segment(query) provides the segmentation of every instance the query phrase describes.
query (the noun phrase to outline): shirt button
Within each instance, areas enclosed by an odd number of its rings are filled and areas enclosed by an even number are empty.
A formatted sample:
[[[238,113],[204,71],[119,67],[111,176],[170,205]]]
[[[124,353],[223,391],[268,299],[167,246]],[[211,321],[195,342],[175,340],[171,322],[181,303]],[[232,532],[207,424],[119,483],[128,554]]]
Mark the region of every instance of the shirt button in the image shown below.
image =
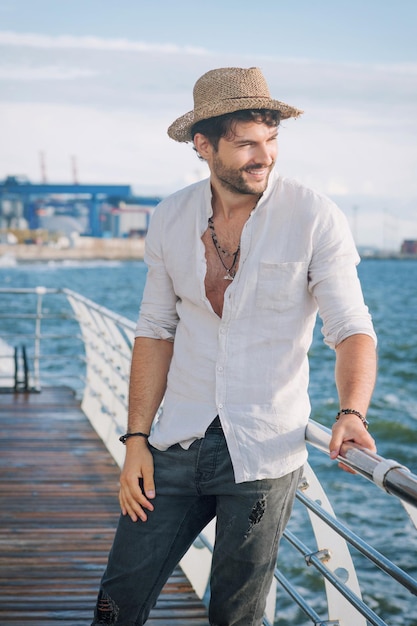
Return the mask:
[[[223,408],[223,404],[221,403],[218,404],[218,409],[222,409]]]
[[[220,334],[225,334],[226,331],[225,328],[221,327],[223,328],[220,328]]]
[[[222,372],[224,370],[223,366],[220,366],[216,369],[220,372]]]

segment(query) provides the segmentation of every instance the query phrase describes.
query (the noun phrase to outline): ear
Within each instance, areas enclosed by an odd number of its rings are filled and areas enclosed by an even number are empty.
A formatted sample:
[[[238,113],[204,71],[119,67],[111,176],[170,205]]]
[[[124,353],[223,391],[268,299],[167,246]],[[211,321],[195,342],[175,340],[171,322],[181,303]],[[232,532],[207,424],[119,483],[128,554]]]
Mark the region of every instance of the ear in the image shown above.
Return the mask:
[[[195,148],[198,153],[204,160],[208,160],[212,153],[213,147],[211,143],[208,138],[204,135],[200,133],[196,133],[193,140]]]

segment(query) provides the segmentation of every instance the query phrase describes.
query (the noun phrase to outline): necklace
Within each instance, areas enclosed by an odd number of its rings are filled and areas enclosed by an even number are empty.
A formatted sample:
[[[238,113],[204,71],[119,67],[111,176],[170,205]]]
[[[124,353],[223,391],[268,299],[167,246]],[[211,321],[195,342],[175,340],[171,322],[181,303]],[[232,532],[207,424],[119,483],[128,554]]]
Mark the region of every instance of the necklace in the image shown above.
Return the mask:
[[[211,233],[212,240],[221,263],[223,267],[226,271],[226,275],[222,278],[225,280],[233,281],[236,274],[235,266],[237,262],[238,257],[240,250],[240,241],[235,252],[231,253],[221,247],[219,243],[215,232],[214,223],[211,216],[208,220],[208,225],[210,229]],[[232,263],[229,268],[225,263],[221,255],[232,257]]]

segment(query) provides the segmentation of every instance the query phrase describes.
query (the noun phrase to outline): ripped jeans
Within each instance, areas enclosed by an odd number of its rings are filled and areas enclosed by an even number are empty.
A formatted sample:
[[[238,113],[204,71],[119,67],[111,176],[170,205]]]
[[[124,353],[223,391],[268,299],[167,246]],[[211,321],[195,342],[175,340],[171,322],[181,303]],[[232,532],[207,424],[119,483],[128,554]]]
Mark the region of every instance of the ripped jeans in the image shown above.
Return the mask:
[[[279,541],[290,515],[301,469],[278,479],[268,479],[236,484],[230,458],[220,422],[217,417],[206,432],[205,437],[195,441],[187,451],[177,444],[162,452],[153,448],[155,471],[156,497],[153,501],[155,511],[148,514],[148,522],[132,522],[128,516],[121,516],[106,570],[102,579],[92,626],[139,626],[145,623],[165,583],[184,554],[203,528],[216,516],[216,535],[210,583],[211,595],[209,610],[209,621],[212,626],[260,626],[276,562]]]

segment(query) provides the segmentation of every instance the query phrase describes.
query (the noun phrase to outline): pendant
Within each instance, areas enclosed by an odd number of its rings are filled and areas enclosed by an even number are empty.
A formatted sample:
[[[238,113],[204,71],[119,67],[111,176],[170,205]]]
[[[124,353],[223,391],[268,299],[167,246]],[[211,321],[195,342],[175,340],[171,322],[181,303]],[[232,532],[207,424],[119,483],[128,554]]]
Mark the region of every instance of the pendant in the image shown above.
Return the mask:
[[[225,281],[226,280],[233,281],[234,277],[235,276],[230,275],[229,270],[226,275],[223,277]]]

